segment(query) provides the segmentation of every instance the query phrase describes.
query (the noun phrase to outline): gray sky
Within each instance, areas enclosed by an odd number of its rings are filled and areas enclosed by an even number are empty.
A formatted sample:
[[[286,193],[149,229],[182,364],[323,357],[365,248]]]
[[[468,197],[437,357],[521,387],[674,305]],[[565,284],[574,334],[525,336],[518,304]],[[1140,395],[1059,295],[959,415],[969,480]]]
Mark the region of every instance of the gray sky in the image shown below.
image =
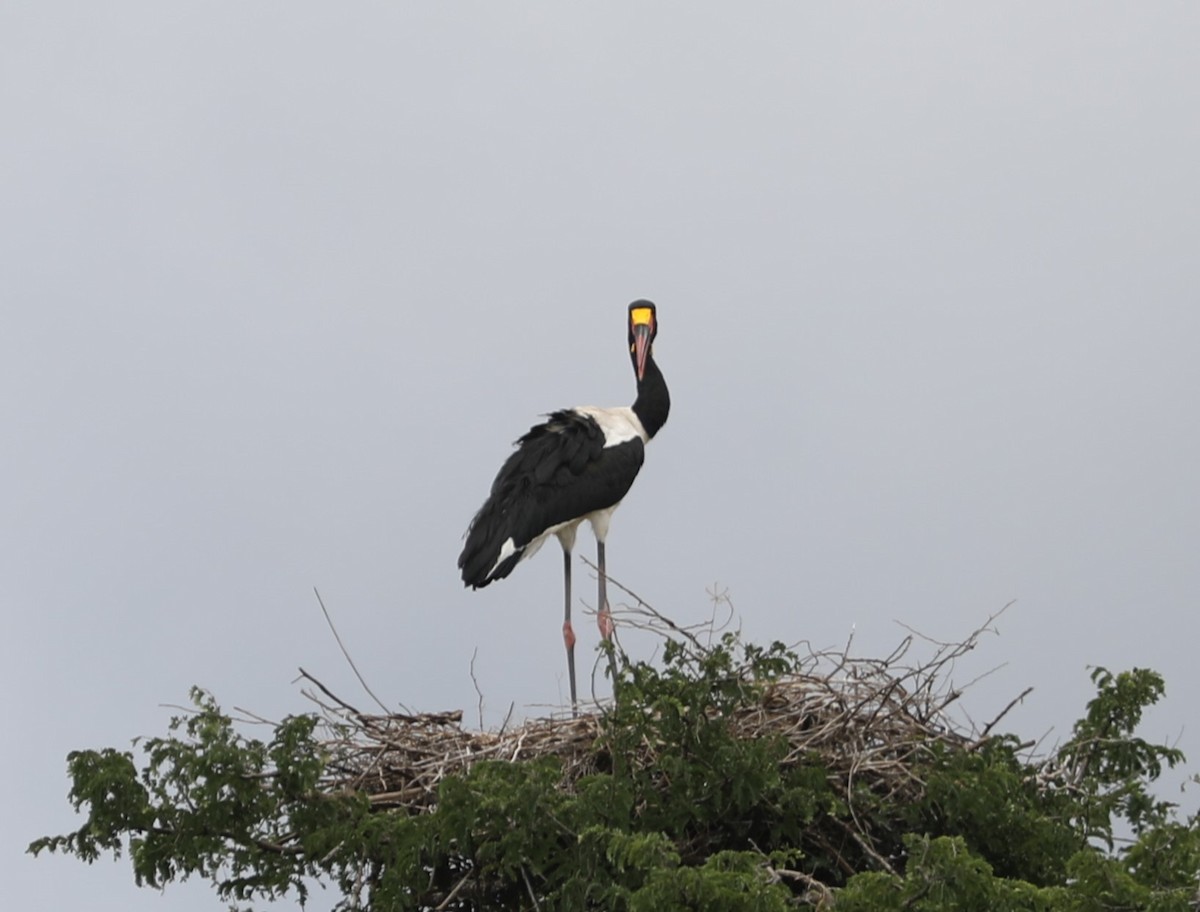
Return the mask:
[[[358,665],[380,696],[424,710],[476,706],[468,668],[473,650],[488,724],[563,699],[559,563],[554,546],[487,591],[463,591],[454,565],[463,532],[514,438],[550,408],[632,401],[623,308],[642,295],[659,303],[658,359],[671,387],[674,409],[608,539],[611,572],[681,622],[708,616],[707,587],[728,587],[748,637],[840,645],[854,626],[858,651],[882,656],[904,635],[896,620],[953,640],[1017,598],[962,678],[1007,662],[965,701],[985,721],[1027,684],[1037,690],[1007,721],[1025,736],[1064,736],[1091,693],[1087,666],[1152,666],[1167,675],[1168,698],[1144,733],[1179,741],[1200,765],[1194,719],[1199,487],[1200,185],[1200,6],[1172,3],[814,4],[264,4],[58,3],[40,0],[0,6],[0,397],[5,422],[0,553],[9,619],[0,664],[9,705],[0,863],[14,907],[222,909],[204,885],[139,892],[126,865],[22,857],[29,839],[77,825],[66,803],[65,753],[160,733],[192,683],[272,718],[307,708],[291,680],[301,664],[348,698],[364,702],[311,594],[319,586]],[[580,621],[581,656],[591,658],[596,629]],[[592,584],[580,566],[577,595],[592,605]]]

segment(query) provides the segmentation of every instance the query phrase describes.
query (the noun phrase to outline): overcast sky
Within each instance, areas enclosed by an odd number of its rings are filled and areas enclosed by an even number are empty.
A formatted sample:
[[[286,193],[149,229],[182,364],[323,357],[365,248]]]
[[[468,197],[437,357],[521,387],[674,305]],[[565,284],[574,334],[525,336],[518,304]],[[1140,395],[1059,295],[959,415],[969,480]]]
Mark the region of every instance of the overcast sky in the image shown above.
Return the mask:
[[[78,826],[67,804],[66,752],[158,734],[193,683],[270,718],[308,708],[292,679],[301,664],[349,699],[365,703],[311,593],[318,585],[360,669],[383,699],[418,709],[475,708],[471,653],[490,725],[564,700],[559,561],[554,544],[500,585],[464,592],[454,566],[463,532],[515,437],[553,407],[630,404],[635,390],[625,346],[625,305],[641,296],[659,304],[658,356],[674,408],[608,538],[610,572],[681,622],[709,615],[708,588],[728,588],[748,638],[837,646],[854,630],[858,652],[885,655],[910,626],[956,640],[1015,598],[999,629],[961,670],[963,680],[1007,662],[963,699],[985,721],[1028,684],[1037,689],[1006,725],[1027,737],[1064,738],[1091,693],[1088,665],[1155,667],[1167,676],[1168,698],[1144,733],[1178,742],[1200,764],[1195,718],[1200,492],[1200,250],[1200,6],[1182,3],[827,4],[463,3],[72,3],[12,0],[0,6],[0,497],[0,556],[7,606],[0,667],[8,706],[0,864],[13,908],[223,909],[205,885],[137,891],[127,865],[22,856],[29,839]],[[596,627],[579,621],[581,666],[590,666]],[[593,583],[579,566],[579,608],[594,604]]]

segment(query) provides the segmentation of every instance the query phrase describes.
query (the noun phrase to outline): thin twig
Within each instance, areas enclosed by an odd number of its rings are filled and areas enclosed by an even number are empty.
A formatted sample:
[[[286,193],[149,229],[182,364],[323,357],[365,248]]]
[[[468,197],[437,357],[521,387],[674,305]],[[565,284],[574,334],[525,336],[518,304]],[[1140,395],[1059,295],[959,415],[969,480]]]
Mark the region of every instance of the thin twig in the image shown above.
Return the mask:
[[[478,697],[478,705],[477,703],[480,730],[484,729],[483,716],[483,708],[484,696],[479,686],[475,671],[475,663],[478,652],[478,646],[473,651],[469,666],[469,672],[471,680]]]
[[[316,587],[314,586],[315,595],[329,627],[340,649],[366,693],[373,699],[383,712],[387,713],[391,711],[373,692],[358,669],[350,654],[346,648]],[[410,712],[403,704],[399,704],[405,712]]]
[[[535,910],[540,910],[540,904],[534,891],[524,864],[519,867],[530,898],[534,905]]]
[[[308,680],[314,684],[329,698],[334,701],[344,709],[360,717],[364,715],[357,709],[334,694],[322,683],[308,672],[302,666],[299,669],[300,676]]]
[[[1033,691],[1034,687],[1028,686],[1007,704],[1002,711],[985,726],[979,736],[972,744],[968,746],[968,750],[975,750],[985,742],[990,732],[998,722],[1002,719],[1020,702]]]
[[[818,910],[826,907],[832,903],[834,896],[833,891],[827,886],[812,876],[800,871],[782,868],[767,867],[768,872],[781,879],[791,880],[801,883],[812,893],[816,894],[815,905]]]
[[[435,912],[448,909],[450,905],[466,883],[476,871],[472,868],[461,878],[447,895],[443,901],[435,908]]]
[[[607,582],[635,600],[638,608],[643,609],[668,628],[684,636],[698,649],[703,650],[703,646],[697,638],[686,629],[678,625],[674,621],[657,611],[638,595],[630,589],[606,573]],[[582,561],[595,573],[599,574],[599,567],[585,556],[581,556]]]

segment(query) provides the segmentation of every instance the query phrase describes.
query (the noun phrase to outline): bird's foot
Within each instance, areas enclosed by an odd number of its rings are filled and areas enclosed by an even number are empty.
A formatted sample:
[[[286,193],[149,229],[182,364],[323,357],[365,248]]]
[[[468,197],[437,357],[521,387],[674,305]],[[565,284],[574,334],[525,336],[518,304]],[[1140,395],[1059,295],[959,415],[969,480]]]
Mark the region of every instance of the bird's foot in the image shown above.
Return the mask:
[[[568,650],[572,650],[576,642],[576,636],[570,621],[565,621],[562,628],[564,642]]]

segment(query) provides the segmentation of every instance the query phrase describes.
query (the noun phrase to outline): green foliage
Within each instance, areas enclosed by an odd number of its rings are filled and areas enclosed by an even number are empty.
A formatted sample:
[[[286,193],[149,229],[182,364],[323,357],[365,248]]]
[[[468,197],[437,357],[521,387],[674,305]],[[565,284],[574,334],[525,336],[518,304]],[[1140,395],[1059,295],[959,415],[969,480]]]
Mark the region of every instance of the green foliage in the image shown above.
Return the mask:
[[[242,900],[255,895],[274,898],[295,890],[303,900],[307,892],[302,876],[319,871],[304,847],[288,843],[292,832],[304,832],[306,844],[317,845],[332,830],[339,830],[347,810],[362,800],[330,798],[316,788],[325,763],[313,735],[315,719],[309,716],[290,717],[277,726],[270,743],[249,739],[237,733],[232,722],[205,692],[193,688],[194,714],[170,720],[170,737],[148,739],[144,744],[145,766],[139,771],[130,752],[111,750],[71,752],[67,766],[73,784],[69,798],[77,811],[87,810],[87,822],[73,833],[35,840],[29,851],[67,851],[91,863],[105,850],[119,856],[126,843],[137,884],[156,887],[197,874],[212,879],[222,898]]]
[[[1000,736],[979,744],[932,743],[907,758],[909,776],[923,784],[917,800],[898,801],[875,783],[850,780],[826,755],[792,756],[783,738],[741,736],[736,720],[759,705],[771,684],[802,672],[800,659],[777,643],[764,650],[727,637],[710,649],[670,642],[659,666],[628,662],[619,669],[618,704],[603,719],[591,774],[570,782],[558,758],[476,763],[467,774],[443,779],[434,811],[418,814],[378,810],[363,794],[333,792],[314,716],[286,718],[265,741],[246,736],[203,691],[193,691],[194,713],[171,720],[169,736],[143,741],[139,752],[77,751],[68,756],[71,804],[86,817],[75,832],[36,840],[29,851],[63,851],[90,862],[104,854],[129,854],[136,883],[157,887],[195,875],[208,878],[225,901],[247,903],[294,895],[303,902],[312,879],[338,887],[342,909],[411,910],[775,910],[831,908],[839,912],[996,910],[1002,912],[1082,912],[1195,910],[1200,862],[1200,826],[1153,796],[1153,782],[1183,755],[1134,736],[1144,710],[1163,695],[1162,679],[1151,671],[1093,672],[1097,694],[1057,755],[1037,764],[1021,757],[1016,737]],[[1133,843],[1115,851],[1117,832],[1133,832]]]
[[[837,912],[886,912],[904,910],[919,912],[958,912],[969,909],[993,912],[1047,912],[1061,907],[1055,904],[1056,890],[1040,890],[1019,879],[998,877],[985,859],[971,852],[962,838],[943,836],[935,837],[909,835],[905,839],[908,860],[903,877],[874,873],[864,873],[854,876],[837,897]]]
[[[714,912],[784,912],[795,907],[790,892],[781,885],[768,882],[763,875],[762,858],[754,853],[723,851],[710,856],[697,867],[663,866],[652,872],[645,886],[632,897],[629,906],[631,912],[661,912],[665,910],[704,910]]]
[[[1166,823],[1174,806],[1153,798],[1146,785],[1161,776],[1164,764],[1171,769],[1184,759],[1181,750],[1153,744],[1133,736],[1145,709],[1158,702],[1166,689],[1162,677],[1152,670],[1140,669],[1114,674],[1103,668],[1095,668],[1090,676],[1098,688],[1097,696],[1089,702],[1085,716],[1075,723],[1071,740],[1059,750],[1058,761],[1066,780],[1082,794],[1077,821],[1085,835],[1103,839],[1111,850],[1113,843],[1113,824],[1116,819],[1126,820],[1136,833]]]
[[[909,831],[920,833],[936,833],[959,838],[969,850],[987,860],[1000,877],[1018,877],[1039,885],[1061,883],[1068,860],[1087,843],[1083,836],[1069,821],[1075,815],[1076,799],[1064,792],[1041,788],[1037,778],[1018,755],[1016,740],[1008,735],[988,741],[975,751],[949,750],[943,744],[933,747],[923,800],[905,814]]]
[[[729,726],[737,710],[755,703],[765,685],[794,669],[798,659],[777,642],[767,649],[745,647],[740,663],[735,660],[736,639],[728,635],[717,648],[699,653],[672,642],[664,652],[662,670],[643,662],[624,666],[617,687],[622,698],[605,722],[603,747],[614,763],[612,780],[633,791],[629,800],[638,813],[622,821],[627,825],[674,834],[688,863],[695,863],[727,846],[766,845],[801,841],[807,824],[819,815],[835,811],[837,802],[823,765],[814,757],[810,763],[781,765],[787,746],[782,740],[738,738]],[[653,746],[650,762],[640,758],[648,744]]]

